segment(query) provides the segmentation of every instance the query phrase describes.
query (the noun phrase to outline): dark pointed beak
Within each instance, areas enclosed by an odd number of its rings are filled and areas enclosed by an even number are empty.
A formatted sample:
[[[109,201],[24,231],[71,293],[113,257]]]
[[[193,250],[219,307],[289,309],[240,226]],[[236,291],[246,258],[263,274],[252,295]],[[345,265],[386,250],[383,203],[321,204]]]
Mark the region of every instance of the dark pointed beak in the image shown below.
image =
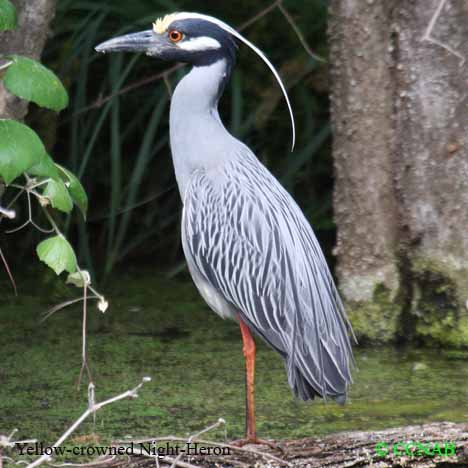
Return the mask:
[[[157,47],[158,40],[158,36],[154,34],[152,30],[129,34],[111,39],[102,43],[95,47],[95,51],[104,53],[111,52],[121,52],[125,51],[132,52],[147,52],[151,48]]]

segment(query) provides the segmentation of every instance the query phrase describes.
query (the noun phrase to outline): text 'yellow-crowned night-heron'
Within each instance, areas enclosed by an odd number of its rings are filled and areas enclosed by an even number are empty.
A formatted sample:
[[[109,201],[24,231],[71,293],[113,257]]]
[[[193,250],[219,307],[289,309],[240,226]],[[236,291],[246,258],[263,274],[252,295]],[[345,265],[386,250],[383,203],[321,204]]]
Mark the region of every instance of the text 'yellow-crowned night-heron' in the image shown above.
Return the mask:
[[[183,203],[182,242],[189,270],[200,293],[212,309],[222,317],[236,320],[240,323],[246,367],[246,441],[255,443],[254,385],[255,345],[251,333],[257,334],[281,355],[285,362],[289,384],[295,395],[305,400],[320,396],[345,402],[348,385],[351,381],[352,351],[349,336],[350,328],[330,272],[312,229],[294,200],[249,149],[226,130],[218,114],[218,103],[235,63],[236,39],[249,46],[265,61],[277,80],[285,96],[292,122],[294,147],[294,120],[286,90],[276,70],[260,50],[227,24],[213,17],[195,13],[176,13],[155,21],[152,30],[121,36],[105,42],[95,49],[99,52],[132,51],[169,61],[186,62],[194,66],[178,84],[172,97],[170,112],[170,143],[177,181]]]

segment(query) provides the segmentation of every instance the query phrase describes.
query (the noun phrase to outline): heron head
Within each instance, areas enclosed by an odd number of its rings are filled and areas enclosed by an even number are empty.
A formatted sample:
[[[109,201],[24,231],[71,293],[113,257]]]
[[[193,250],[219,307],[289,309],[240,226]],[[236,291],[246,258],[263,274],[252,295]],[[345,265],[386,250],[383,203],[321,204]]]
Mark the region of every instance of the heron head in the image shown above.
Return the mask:
[[[232,34],[224,29],[214,22],[203,18],[204,15],[185,13],[175,13],[156,20],[151,30],[125,35],[111,39],[97,46],[96,51],[101,52],[116,52],[121,51],[142,52],[149,56],[169,61],[186,62],[198,66],[211,64],[221,59],[226,59],[232,64],[235,59],[235,51],[237,47]]]
[[[275,68],[262,51],[229,25],[214,17],[197,13],[180,12],[168,15],[155,21],[153,27],[149,30],[117,37],[100,44],[96,48],[96,52],[119,52],[124,51],[145,53],[147,55],[164,60],[189,63],[195,66],[202,66],[211,64],[219,60],[226,59],[231,67],[235,63],[236,39],[250,47],[267,65],[275,77],[285,97],[292,123],[293,147],[295,139],[295,128],[292,110],[285,86]]]

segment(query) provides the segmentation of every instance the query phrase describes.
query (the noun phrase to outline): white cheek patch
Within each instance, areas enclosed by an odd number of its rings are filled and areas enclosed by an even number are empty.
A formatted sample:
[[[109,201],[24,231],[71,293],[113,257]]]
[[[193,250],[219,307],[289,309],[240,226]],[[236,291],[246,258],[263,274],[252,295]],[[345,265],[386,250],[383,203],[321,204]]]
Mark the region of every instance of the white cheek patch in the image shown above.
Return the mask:
[[[217,49],[221,48],[220,42],[213,38],[204,36],[202,37],[198,37],[191,39],[187,41],[183,41],[178,44],[177,43],[178,47],[187,51],[203,51]]]

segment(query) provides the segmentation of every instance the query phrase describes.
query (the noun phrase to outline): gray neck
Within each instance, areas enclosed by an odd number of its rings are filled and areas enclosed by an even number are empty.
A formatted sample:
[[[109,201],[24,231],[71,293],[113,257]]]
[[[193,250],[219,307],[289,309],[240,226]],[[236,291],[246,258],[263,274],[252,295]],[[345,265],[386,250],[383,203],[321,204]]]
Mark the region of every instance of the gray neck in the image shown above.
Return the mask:
[[[229,160],[230,153],[229,149],[235,147],[236,140],[230,135],[221,122],[217,108],[220,95],[225,81],[229,77],[225,59],[210,65],[201,67],[195,67],[180,81],[173,94],[170,111],[170,141],[175,173],[181,196],[183,201],[186,186],[193,171],[201,169],[208,170],[225,163]]]

